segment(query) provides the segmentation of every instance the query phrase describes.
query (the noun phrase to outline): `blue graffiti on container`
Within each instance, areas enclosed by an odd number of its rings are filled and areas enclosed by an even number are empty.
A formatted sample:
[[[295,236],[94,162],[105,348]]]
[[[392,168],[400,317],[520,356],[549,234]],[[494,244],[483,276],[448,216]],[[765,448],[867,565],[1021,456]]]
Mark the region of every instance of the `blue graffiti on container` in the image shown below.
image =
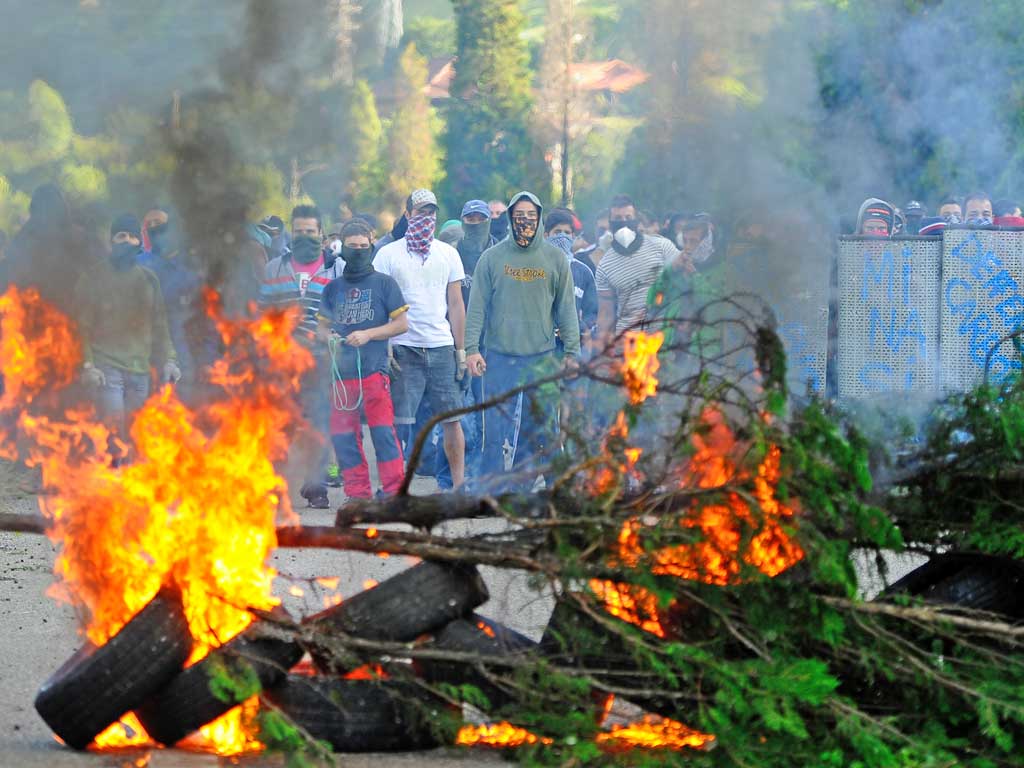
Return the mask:
[[[1001,338],[1019,328],[1024,322],[1024,301],[1019,284],[992,250],[987,250],[977,233],[973,232],[953,249],[951,254],[968,266],[968,279],[958,277],[947,279],[942,296],[951,314],[960,319],[956,334],[967,339],[969,358],[973,364],[983,369],[989,352],[996,346]],[[998,383],[1022,367],[1020,358],[1007,356],[997,349],[992,355],[990,365],[990,379]],[[988,303],[999,300],[991,309],[978,306],[978,296]]]
[[[819,368],[819,360],[820,354],[811,344],[811,333],[805,324],[797,322],[782,322],[780,313],[776,308],[776,316],[780,318],[779,333],[783,341],[789,359],[799,371],[800,382],[807,385],[812,392],[823,392],[823,383]]]
[[[864,253],[860,300],[867,305],[869,355],[876,354],[880,357],[865,363],[858,372],[858,381],[869,391],[878,392],[913,389],[915,385],[915,373],[928,363],[928,348],[924,325],[919,309],[912,305],[910,290],[913,274],[912,250],[905,246],[900,253],[898,261],[892,249],[887,249],[877,258],[868,252]]]

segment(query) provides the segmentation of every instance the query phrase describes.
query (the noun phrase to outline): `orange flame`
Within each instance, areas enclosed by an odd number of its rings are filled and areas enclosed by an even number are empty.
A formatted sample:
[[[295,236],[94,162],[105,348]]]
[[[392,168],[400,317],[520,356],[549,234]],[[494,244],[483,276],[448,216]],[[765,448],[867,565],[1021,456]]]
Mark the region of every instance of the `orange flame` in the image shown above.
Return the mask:
[[[692,514],[679,522],[682,527],[700,530],[700,539],[693,543],[659,549],[649,554],[653,573],[719,585],[735,584],[743,562],[772,578],[803,559],[804,551],[784,530],[783,523],[794,516],[793,510],[779,501],[774,494],[780,474],[781,451],[775,446],[770,446],[752,481],[761,516],[756,518],[746,500],[737,492],[728,492],[726,504],[696,505]],[[684,486],[711,489],[750,479],[738,467],[734,457],[737,447],[735,438],[719,412],[709,409],[701,416],[708,431],[706,435],[694,434],[693,442],[697,450],[691,458]],[[625,523],[619,537],[619,558],[626,564],[635,566],[645,554],[640,539],[643,525],[635,519]],[[757,531],[744,548],[743,526]]]
[[[694,730],[676,721],[648,715],[638,722],[623,726],[614,726],[610,732],[597,734],[595,741],[603,750],[616,752],[637,749],[656,749],[677,751],[688,748],[699,748],[714,740],[714,736]]]
[[[463,726],[459,731],[456,738],[456,744],[462,746],[480,746],[502,748],[512,748],[539,743],[546,744],[552,744],[553,740],[546,737],[540,737],[524,729],[507,722],[474,726],[470,725]]]
[[[659,618],[657,598],[647,590],[637,585],[622,584],[611,581],[592,579],[589,583],[590,588],[598,599],[602,601],[605,610],[612,615],[636,626],[658,637],[665,638],[667,634]]]
[[[493,628],[483,621],[482,620],[477,622],[477,628],[490,638],[496,638],[496,634]]]
[[[94,746],[99,749],[121,749],[149,745],[153,743],[134,713],[128,713],[118,721],[112,724],[94,739]]]
[[[68,318],[42,299],[36,288],[20,289],[12,284],[0,298],[0,368],[4,381],[4,390],[0,403],[0,409],[6,410],[31,404],[41,393],[66,387],[75,380],[82,361],[82,353],[74,325]]]
[[[154,394],[136,416],[131,427],[132,462],[115,470],[106,452],[110,434],[86,409],[68,410],[57,418],[23,409],[18,420],[19,437],[30,443],[29,461],[41,468],[44,486],[54,491],[39,502],[51,524],[49,535],[60,547],[54,570],[59,582],[50,593],[83,609],[87,639],[98,645],[106,642],[168,582],[179,586],[193,641],[192,664],[245,629],[252,621],[251,609],[269,610],[280,602],[270,592],[275,571],[267,565],[276,543],[277,511],[290,515],[286,483],[272,465],[286,456],[289,428],[299,420],[296,395],[301,374],[312,365],[311,355],[293,341],[294,313],[272,312],[253,320],[226,321],[216,310],[215,294],[207,293],[207,304],[227,351],[210,369],[210,381],[223,389],[223,397],[194,411],[180,402],[169,386]],[[64,386],[74,378],[80,359],[71,323],[29,291],[11,289],[0,301],[0,369],[11,374],[3,405],[29,404],[48,386]],[[256,746],[243,716],[256,705],[255,699],[204,728],[199,744],[221,754],[236,754]],[[104,748],[120,741],[117,724],[96,743]],[[46,332],[25,323],[35,312],[48,321]]]
[[[614,489],[618,480],[623,476],[640,477],[636,466],[642,454],[642,448],[623,445],[630,433],[625,413],[620,411],[603,442],[603,450],[601,461],[593,475],[591,490],[598,495],[603,495]],[[617,461],[614,454],[617,448],[621,453],[623,461]]]
[[[655,375],[660,367],[660,361],[657,354],[664,342],[664,334],[660,332],[649,334],[639,331],[628,331],[624,338],[624,362],[622,368],[624,383],[631,403],[637,405],[657,393],[658,380]]]

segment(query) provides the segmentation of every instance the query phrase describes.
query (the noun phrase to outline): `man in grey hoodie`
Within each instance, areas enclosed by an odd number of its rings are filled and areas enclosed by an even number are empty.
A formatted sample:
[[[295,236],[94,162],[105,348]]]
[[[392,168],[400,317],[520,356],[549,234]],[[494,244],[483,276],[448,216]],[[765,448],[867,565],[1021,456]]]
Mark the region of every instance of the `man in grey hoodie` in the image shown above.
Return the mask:
[[[581,348],[571,269],[563,253],[543,237],[543,208],[538,198],[530,192],[521,192],[511,199],[506,213],[511,227],[509,236],[483,253],[474,271],[466,328],[467,367],[474,376],[484,376],[484,400],[534,380],[555,365],[556,327],[564,345],[566,366],[574,367]],[[555,402],[544,402],[537,390],[531,390],[484,413],[483,475],[513,470],[554,448]],[[486,341],[486,361],[480,351],[482,339]]]

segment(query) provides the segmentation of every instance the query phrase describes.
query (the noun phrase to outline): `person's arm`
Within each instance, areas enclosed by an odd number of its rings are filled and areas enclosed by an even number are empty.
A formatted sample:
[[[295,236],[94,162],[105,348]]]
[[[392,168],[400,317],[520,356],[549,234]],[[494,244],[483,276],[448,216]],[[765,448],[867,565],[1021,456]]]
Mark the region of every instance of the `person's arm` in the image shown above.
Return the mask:
[[[462,296],[462,284],[461,279],[457,282],[450,282],[447,287],[447,295],[448,317],[453,336],[456,350],[465,350],[466,315],[466,311]]]
[[[155,274],[152,274],[151,281],[153,296],[152,329],[153,349],[154,362],[164,365],[169,362],[177,363],[177,355],[171,338],[165,303],[158,279]]]
[[[348,346],[359,347],[373,341],[383,341],[406,332],[408,328],[408,319],[407,308],[403,308],[398,315],[383,325],[368,329],[352,331],[345,338],[345,342]]]
[[[570,265],[563,260],[561,269],[559,270],[555,301],[557,327],[564,347],[565,355],[570,358],[578,358],[580,351],[580,332],[578,316],[576,312],[575,295],[575,287]]]
[[[482,257],[474,271],[473,280],[470,290],[469,306],[466,317],[464,340],[467,356],[480,355],[480,341],[484,326],[487,306],[492,288],[492,283],[489,266],[489,261]]]
[[[614,334],[615,322],[616,305],[614,292],[609,290],[598,290],[598,317],[597,321],[598,327],[597,336],[600,343],[605,346],[610,342]]]
[[[73,294],[72,311],[78,325],[78,329],[83,358],[83,364],[87,367],[91,367],[93,363],[93,358],[90,340],[91,333],[94,324],[93,309],[95,305],[90,284],[90,279],[86,273],[78,278]]]

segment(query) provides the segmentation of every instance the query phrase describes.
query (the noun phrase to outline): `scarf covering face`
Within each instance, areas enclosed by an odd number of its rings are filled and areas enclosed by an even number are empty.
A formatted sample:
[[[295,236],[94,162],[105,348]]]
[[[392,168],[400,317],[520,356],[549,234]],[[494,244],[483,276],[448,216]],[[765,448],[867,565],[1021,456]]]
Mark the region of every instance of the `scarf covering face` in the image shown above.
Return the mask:
[[[568,261],[572,262],[572,249],[573,239],[570,235],[563,233],[559,233],[548,238],[549,242],[559,248],[565,255]]]
[[[512,219],[512,230],[514,239],[517,245],[523,248],[527,248],[532,242],[537,233],[539,221],[537,220],[529,221]]]
[[[373,248],[355,248],[343,246],[341,254],[344,264],[343,274],[347,279],[355,281],[359,280],[373,272]]]
[[[709,229],[708,233],[698,246],[690,256],[692,263],[696,265],[702,264],[707,261],[714,254],[713,236],[713,232]]]
[[[430,247],[433,240],[436,226],[436,212],[417,214],[410,218],[405,236],[407,247],[410,253],[414,253],[424,258],[429,254]]]

